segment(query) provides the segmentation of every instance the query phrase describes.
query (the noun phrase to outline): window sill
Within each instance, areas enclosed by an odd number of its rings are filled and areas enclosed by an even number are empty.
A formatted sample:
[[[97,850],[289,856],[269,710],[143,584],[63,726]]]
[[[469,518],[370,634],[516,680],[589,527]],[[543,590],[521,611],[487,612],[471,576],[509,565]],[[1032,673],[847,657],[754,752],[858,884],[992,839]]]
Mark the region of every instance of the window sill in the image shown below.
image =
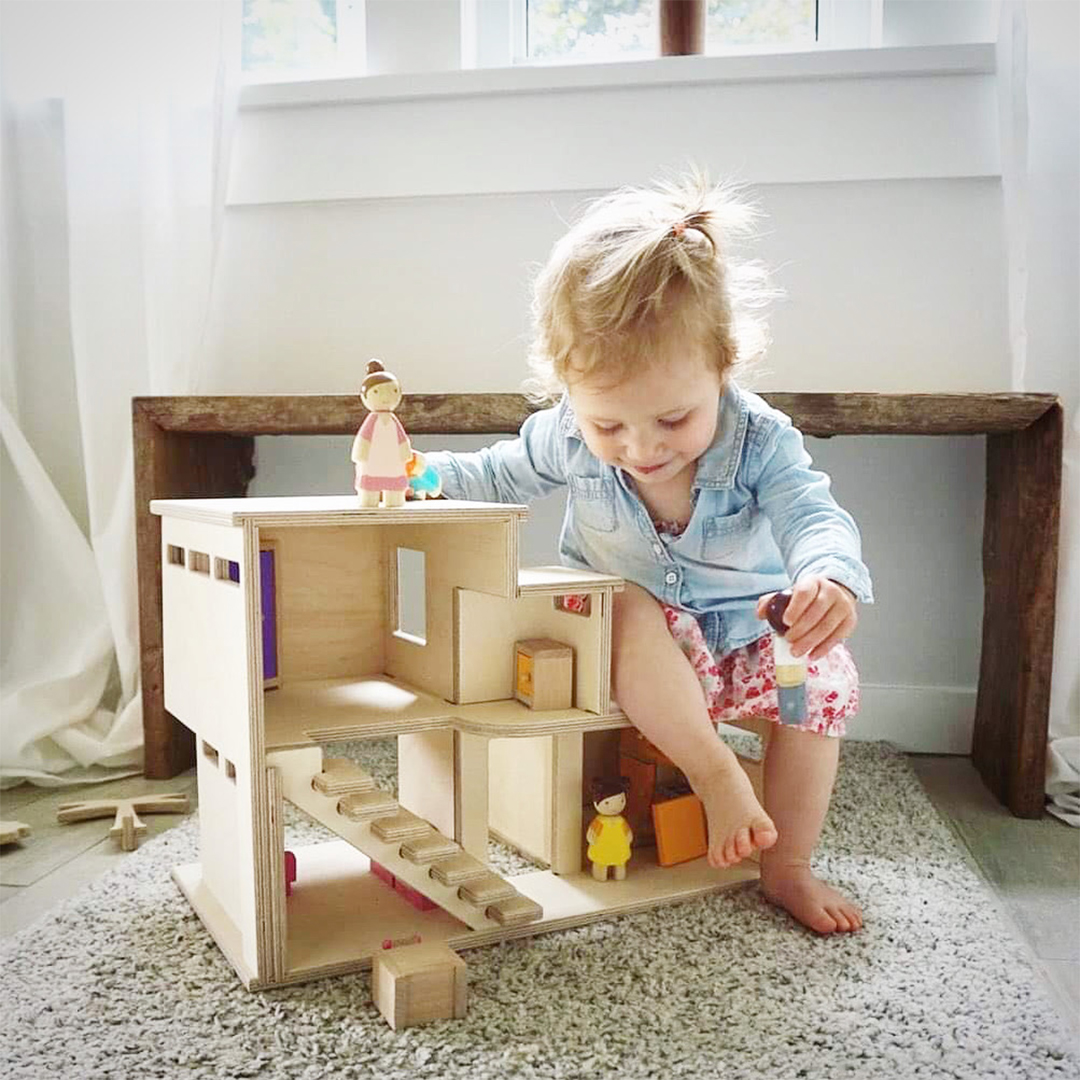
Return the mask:
[[[643,179],[692,159],[711,174],[759,184],[991,177],[1001,175],[994,45],[968,45],[743,56],[670,58],[619,64],[460,71],[251,86],[245,89],[229,191],[229,206],[602,190]]]
[[[995,46],[991,43],[796,52],[744,55],[675,57],[599,64],[537,65],[503,68],[251,83],[241,88],[240,108],[250,110],[326,105],[356,104],[634,87],[691,86],[698,84],[776,82],[814,80],[992,74],[995,69]]]

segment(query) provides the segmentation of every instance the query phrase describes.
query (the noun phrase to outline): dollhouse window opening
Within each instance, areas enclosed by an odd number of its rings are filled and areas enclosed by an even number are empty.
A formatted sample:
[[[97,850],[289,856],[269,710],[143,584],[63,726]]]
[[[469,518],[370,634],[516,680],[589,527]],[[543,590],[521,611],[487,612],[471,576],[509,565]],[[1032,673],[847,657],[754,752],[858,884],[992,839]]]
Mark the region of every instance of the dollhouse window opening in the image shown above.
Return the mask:
[[[226,777],[235,784],[236,782],[236,768],[233,762],[226,759],[225,768]]]
[[[240,572],[239,563],[235,561],[217,557],[214,557],[214,574],[215,578],[230,584],[239,585],[240,581]]]
[[[189,554],[188,564],[189,570],[203,574],[209,575],[210,571],[210,558],[207,553],[191,550]]]
[[[216,766],[219,764],[219,754],[217,750],[207,742],[204,740],[202,743],[202,751],[204,756]]]
[[[426,562],[424,552],[399,546],[396,550],[394,637],[422,646],[426,646]]]
[[[185,554],[185,549],[179,545],[167,544],[167,564],[184,567],[186,563]]]
[[[555,596],[553,600],[555,610],[564,613],[587,617],[591,616],[592,594],[564,594]]]

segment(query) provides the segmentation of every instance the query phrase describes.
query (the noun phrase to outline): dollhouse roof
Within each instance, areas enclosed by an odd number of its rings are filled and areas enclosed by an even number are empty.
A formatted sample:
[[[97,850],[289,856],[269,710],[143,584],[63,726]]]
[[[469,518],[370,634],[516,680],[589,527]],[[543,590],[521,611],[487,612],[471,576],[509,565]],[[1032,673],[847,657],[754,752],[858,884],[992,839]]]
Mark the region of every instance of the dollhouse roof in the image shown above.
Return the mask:
[[[506,521],[509,516],[523,520],[528,514],[528,508],[518,504],[501,504],[452,500],[421,500],[409,502],[403,507],[383,508],[361,508],[355,495],[206,499],[154,500],[150,511],[160,516],[182,518],[219,525],[235,526],[250,521],[259,526],[312,524],[356,525],[411,524],[439,524],[464,521]]]

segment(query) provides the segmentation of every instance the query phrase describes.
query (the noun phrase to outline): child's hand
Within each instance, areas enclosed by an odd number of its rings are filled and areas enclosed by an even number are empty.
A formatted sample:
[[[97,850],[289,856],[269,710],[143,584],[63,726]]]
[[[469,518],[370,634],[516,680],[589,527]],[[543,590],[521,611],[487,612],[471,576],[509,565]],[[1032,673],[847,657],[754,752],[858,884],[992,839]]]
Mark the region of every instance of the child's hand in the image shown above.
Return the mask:
[[[857,623],[856,598],[846,587],[819,575],[811,575],[800,579],[792,589],[792,597],[782,617],[789,628],[784,636],[796,656],[808,655],[813,662],[825,655],[837,644],[851,636]],[[765,619],[765,610],[773,593],[760,598],[757,605],[758,618]]]

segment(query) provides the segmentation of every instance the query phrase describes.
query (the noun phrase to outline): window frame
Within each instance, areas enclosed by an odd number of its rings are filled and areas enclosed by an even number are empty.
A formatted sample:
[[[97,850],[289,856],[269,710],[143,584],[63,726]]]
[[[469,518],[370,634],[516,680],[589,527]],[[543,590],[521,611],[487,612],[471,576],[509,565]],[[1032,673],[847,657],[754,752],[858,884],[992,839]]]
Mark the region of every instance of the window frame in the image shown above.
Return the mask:
[[[527,0],[446,0],[459,3],[460,25],[458,67],[463,70],[501,68],[551,68],[576,67],[596,60],[564,60],[527,57]],[[733,46],[720,52],[706,52],[708,56],[750,56],[835,49],[875,48],[882,44],[884,0],[818,0],[818,33],[816,43]],[[280,83],[303,83],[369,76],[369,53],[367,0],[338,0],[338,58],[335,64],[319,68],[274,69],[243,71],[240,78],[245,86]],[[631,62],[614,58],[606,63]],[[632,62],[648,62],[636,56]]]

